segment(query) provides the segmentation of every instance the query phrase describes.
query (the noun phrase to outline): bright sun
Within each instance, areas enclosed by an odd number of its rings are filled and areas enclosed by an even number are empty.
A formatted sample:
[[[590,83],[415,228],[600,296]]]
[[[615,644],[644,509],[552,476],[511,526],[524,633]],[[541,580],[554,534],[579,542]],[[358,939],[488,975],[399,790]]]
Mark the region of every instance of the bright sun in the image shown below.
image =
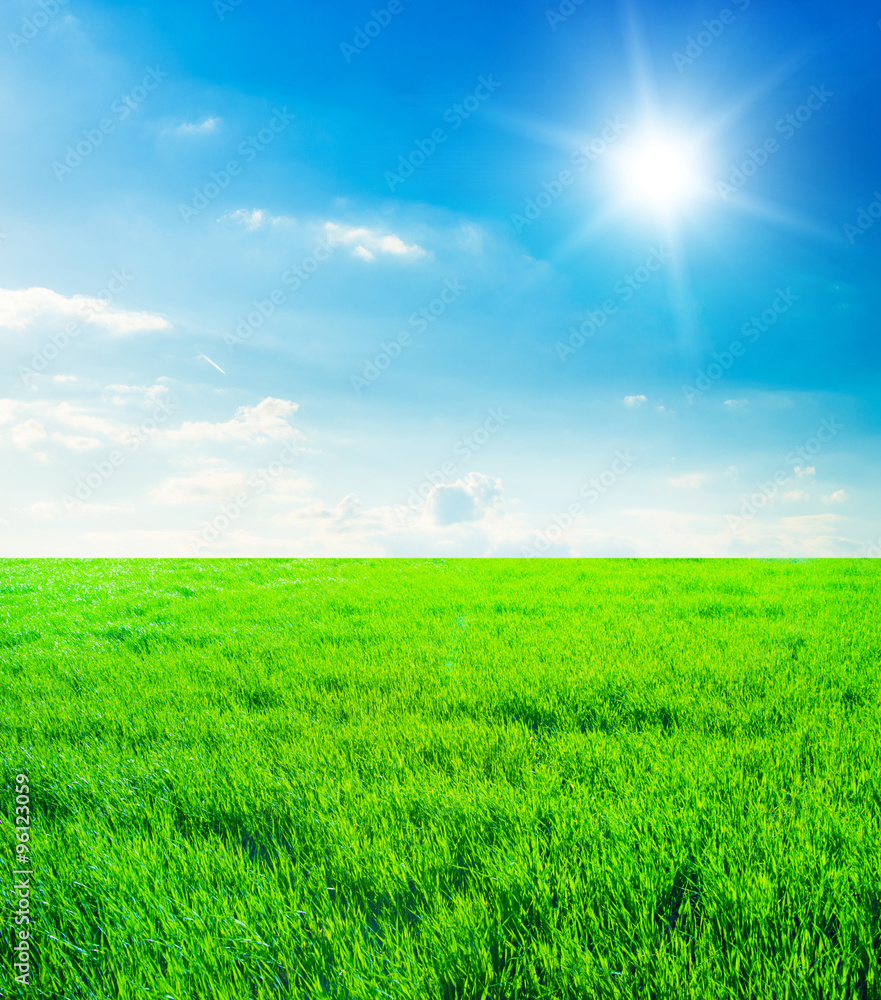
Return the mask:
[[[622,189],[624,198],[635,206],[646,208],[660,214],[670,214],[698,196],[701,187],[699,166],[693,149],[688,142],[679,138],[648,132],[622,150],[616,160],[617,183]]]

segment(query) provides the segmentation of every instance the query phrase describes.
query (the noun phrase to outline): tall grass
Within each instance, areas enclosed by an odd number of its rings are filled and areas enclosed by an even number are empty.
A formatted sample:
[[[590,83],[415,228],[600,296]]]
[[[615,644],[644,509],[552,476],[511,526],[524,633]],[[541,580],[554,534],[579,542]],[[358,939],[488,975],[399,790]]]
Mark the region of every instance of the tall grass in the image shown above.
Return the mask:
[[[881,995],[881,573],[872,562],[598,561],[66,561],[0,562],[0,820],[5,871],[12,869],[14,775],[29,773],[34,821],[35,986],[15,986],[10,929],[0,948],[0,994],[55,998],[393,998],[397,1000],[610,999],[877,1000]],[[12,913],[12,874],[0,876],[0,906]]]

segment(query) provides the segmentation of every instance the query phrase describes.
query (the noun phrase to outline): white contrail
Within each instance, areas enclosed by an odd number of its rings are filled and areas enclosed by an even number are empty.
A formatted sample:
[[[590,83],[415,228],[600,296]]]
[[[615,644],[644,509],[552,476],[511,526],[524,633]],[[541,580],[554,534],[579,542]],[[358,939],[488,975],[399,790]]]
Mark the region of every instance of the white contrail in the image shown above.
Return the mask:
[[[224,370],[211,359],[203,353],[199,353],[196,357],[196,359],[203,359],[205,360],[223,374],[227,374]]]

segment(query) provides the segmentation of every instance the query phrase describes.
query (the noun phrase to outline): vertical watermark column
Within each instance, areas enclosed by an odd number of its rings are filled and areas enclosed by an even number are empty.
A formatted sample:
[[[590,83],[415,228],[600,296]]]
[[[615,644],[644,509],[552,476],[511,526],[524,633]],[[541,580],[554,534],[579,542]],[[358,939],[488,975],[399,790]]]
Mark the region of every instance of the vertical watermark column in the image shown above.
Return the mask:
[[[14,807],[16,844],[13,869],[14,889],[13,895],[17,902],[14,912],[14,922],[16,940],[13,949],[16,960],[13,965],[16,983],[29,986],[31,971],[31,917],[30,906],[32,866],[30,858],[30,830],[31,824],[29,778],[27,774],[21,773],[16,776]]]

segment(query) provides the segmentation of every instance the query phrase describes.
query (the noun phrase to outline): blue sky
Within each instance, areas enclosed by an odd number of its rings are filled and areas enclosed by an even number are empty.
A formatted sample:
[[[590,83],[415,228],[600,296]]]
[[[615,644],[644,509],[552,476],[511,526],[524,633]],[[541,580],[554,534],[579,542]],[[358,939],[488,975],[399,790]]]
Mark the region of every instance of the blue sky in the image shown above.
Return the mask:
[[[4,361],[0,403],[0,536],[4,555],[720,555],[879,555],[878,265],[881,205],[879,7],[858,1],[839,11],[819,2],[507,3],[288,4],[255,1],[130,4],[10,1],[1,14],[0,337]]]

